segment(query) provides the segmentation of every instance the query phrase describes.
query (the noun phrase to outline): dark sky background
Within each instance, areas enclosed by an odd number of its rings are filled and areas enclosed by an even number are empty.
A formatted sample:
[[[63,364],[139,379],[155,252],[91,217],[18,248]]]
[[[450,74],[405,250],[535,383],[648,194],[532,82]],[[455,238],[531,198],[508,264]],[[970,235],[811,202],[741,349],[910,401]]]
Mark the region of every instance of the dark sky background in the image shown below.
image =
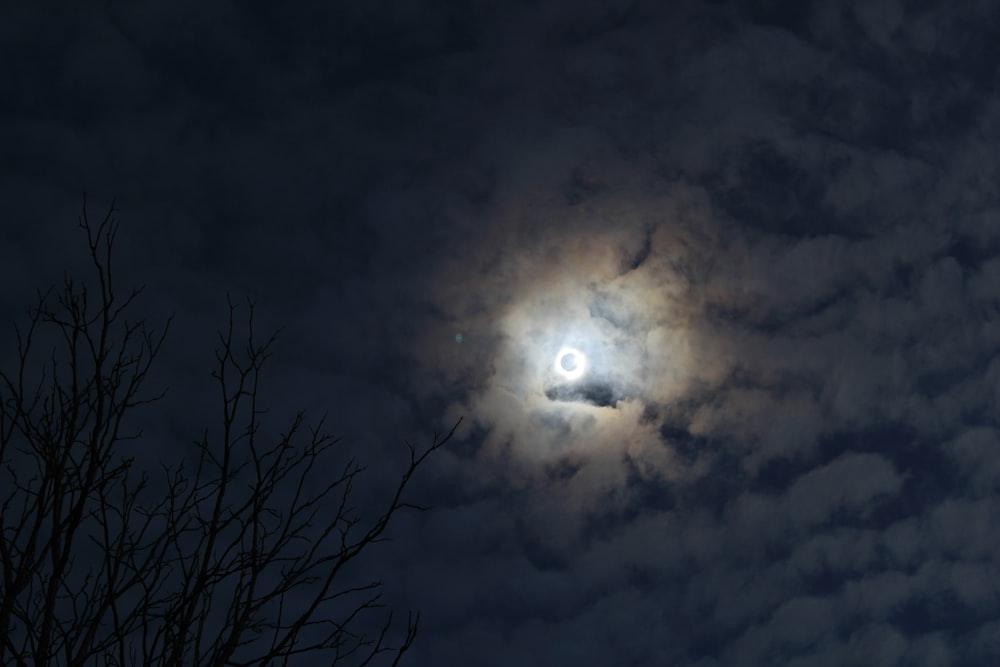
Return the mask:
[[[422,631],[407,665],[798,665],[994,665],[1000,663],[1000,94],[1000,7],[994,2],[747,2],[374,0],[294,3],[107,0],[59,10],[28,2],[7,2],[0,14],[0,272],[4,312],[23,312],[34,290],[83,262],[76,220],[84,190],[97,217],[116,196],[123,227],[118,248],[122,281],[148,284],[143,307],[155,322],[177,313],[156,381],[172,391],[147,417],[147,451],[170,460],[217,415],[210,378],[215,331],[225,323],[226,294],[257,299],[260,328],[287,327],[271,362],[267,397],[277,423],[297,407],[330,414],[330,427],[372,464],[372,486],[395,473],[403,437],[423,442],[464,415],[460,436],[426,468],[413,497],[436,509],[402,519],[370,565],[385,576],[388,600],[422,610]],[[587,353],[587,374],[572,383],[556,378],[553,358],[566,344]]]

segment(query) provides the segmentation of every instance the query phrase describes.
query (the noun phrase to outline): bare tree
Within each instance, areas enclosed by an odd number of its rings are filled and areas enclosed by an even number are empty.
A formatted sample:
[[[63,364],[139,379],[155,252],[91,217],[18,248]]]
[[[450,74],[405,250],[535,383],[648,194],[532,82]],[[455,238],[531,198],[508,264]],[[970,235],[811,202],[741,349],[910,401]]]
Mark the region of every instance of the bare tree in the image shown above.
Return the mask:
[[[39,294],[25,328],[17,328],[17,368],[0,374],[0,525],[0,665],[247,665],[294,664],[297,655],[331,664],[370,665],[382,661],[396,665],[414,640],[420,615],[410,614],[401,628],[380,602],[381,581],[357,581],[346,569],[385,537],[386,528],[401,509],[416,508],[403,497],[412,477],[430,454],[445,444],[457,428],[420,449],[407,442],[405,467],[379,510],[366,514],[352,503],[363,468],[354,458],[338,464],[338,442],[298,414],[279,437],[264,437],[258,400],[261,369],[276,338],[255,339],[251,303],[245,336],[237,334],[236,307],[230,302],[228,326],[220,335],[213,376],[220,390],[221,428],[218,437],[205,434],[194,443],[196,455],[188,465],[163,465],[157,470],[141,470],[128,451],[141,444],[141,432],[128,430],[133,409],[163,397],[143,391],[170,324],[157,333],[142,319],[127,319],[142,289],[119,292],[113,281],[112,249],[118,228],[113,205],[100,224],[88,221],[85,202],[79,224],[86,235],[93,276],[91,284],[66,277],[60,289]],[[37,352],[46,333],[54,334],[52,347]]]

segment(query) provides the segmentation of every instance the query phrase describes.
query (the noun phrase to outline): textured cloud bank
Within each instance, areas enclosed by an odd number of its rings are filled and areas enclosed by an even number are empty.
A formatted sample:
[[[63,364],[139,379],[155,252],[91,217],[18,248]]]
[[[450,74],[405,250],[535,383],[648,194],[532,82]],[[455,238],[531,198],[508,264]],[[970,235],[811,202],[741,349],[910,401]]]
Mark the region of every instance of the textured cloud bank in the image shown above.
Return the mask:
[[[466,415],[466,429],[423,490],[440,508],[398,529],[399,550],[386,555],[400,596],[425,611],[419,663],[503,665],[994,664],[999,654],[997,539],[1000,255],[996,9],[939,3],[640,3],[507,3],[490,13],[447,9],[456,3],[387,3],[368,15],[321,8],[308,15],[163,11],[186,20],[184,43],[160,37],[168,18],[128,12],[86,17],[99,40],[54,39],[38,62],[13,59],[12,91],[52,78],[53,63],[73,63],[94,81],[85,90],[64,81],[10,99],[2,137],[16,166],[0,184],[5,202],[21,202],[25,251],[3,263],[14,292],[62,262],[69,242],[52,230],[72,219],[81,186],[120,193],[136,233],[125,264],[152,272],[151,291],[180,314],[177,375],[201,365],[186,354],[212,325],[210,296],[230,288],[259,295],[289,327],[290,350],[280,369],[279,405],[338,406],[346,432],[377,458],[401,432]],[[586,350],[594,369],[579,391],[560,386],[551,373],[552,357],[566,343]],[[71,34],[27,14],[9,25],[19,35]],[[180,400],[176,415],[207,410]],[[131,95],[94,95],[125,86]]]
[[[459,224],[430,289],[445,315],[430,338],[447,343],[447,329],[469,330],[468,346],[458,350],[420,339],[414,353],[445,388],[469,389],[452,410],[473,416],[479,450],[463,464],[469,477],[525,486],[521,505],[479,505],[493,529],[516,538],[512,558],[493,557],[460,576],[471,598],[449,600],[449,607],[472,609],[495,581],[517,582],[517,620],[494,608],[472,636],[483,642],[498,623],[511,630],[489,653],[500,665],[539,650],[553,664],[940,664],[988,662],[995,655],[996,590],[979,586],[997,575],[992,524],[997,408],[996,185],[975,186],[996,165],[965,132],[942,127],[961,106],[972,105],[970,132],[996,138],[995,104],[956,91],[928,105],[927,81],[897,82],[925,16],[914,12],[900,26],[883,70],[850,53],[852,43],[879,48],[826,15],[809,18],[818,37],[745,22],[649,83],[648,95],[688,90],[680,110],[635,97],[621,119],[611,94],[577,110],[591,130],[554,129],[489,164],[494,186],[480,209],[447,211]],[[562,343],[593,347],[604,393],[546,394],[545,369]],[[622,47],[612,32],[578,48],[573,63],[635,57],[623,70],[642,71],[643,57]],[[953,61],[955,79],[977,76]],[[583,83],[599,86],[599,75],[588,72]]]

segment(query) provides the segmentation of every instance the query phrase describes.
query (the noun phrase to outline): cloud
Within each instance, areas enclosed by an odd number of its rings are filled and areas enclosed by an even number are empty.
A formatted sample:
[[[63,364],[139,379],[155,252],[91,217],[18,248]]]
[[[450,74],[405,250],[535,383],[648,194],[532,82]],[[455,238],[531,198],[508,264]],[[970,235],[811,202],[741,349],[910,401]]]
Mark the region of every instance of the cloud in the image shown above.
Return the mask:
[[[13,157],[0,191],[22,222],[17,253],[5,248],[6,304],[73,261],[67,235],[83,188],[122,195],[126,270],[148,278],[156,303],[179,311],[173,380],[182,387],[202,370],[195,346],[210,342],[213,312],[227,289],[261,297],[263,318],[289,325],[275,370],[277,412],[331,405],[357,450],[388,462],[402,433],[420,440],[464,414],[463,429],[419,488],[441,508],[398,530],[405,552],[386,556],[403,599],[426,611],[425,663],[666,664],[990,664],[997,657],[994,569],[999,326],[1000,235],[997,224],[999,104],[992,90],[996,9],[885,2],[790,8],[774,3],[530,3],[475,10],[418,3],[382,3],[375,9],[313,8],[306,14],[240,11],[220,2],[194,17],[182,6],[80,15],[90,40],[26,14],[6,25],[25,40],[50,34],[45,61],[14,60],[17,39],[6,40],[10,96],[0,137]],[[575,385],[552,375],[553,356],[566,344],[585,351],[593,371]],[[169,408],[171,429],[207,409],[183,392]]]
[[[957,658],[947,639],[960,630],[941,617],[919,627],[909,620],[929,596],[954,594],[961,610],[985,604],[961,593],[966,555],[940,554],[935,545],[970,543],[979,530],[952,539],[949,527],[968,532],[978,510],[954,509],[947,497],[965,491],[940,485],[922,499],[915,495],[930,477],[918,451],[946,452],[975,477],[975,494],[991,493],[987,448],[996,429],[986,425],[940,449],[974,415],[993,414],[991,280],[994,259],[961,251],[954,229],[957,212],[942,207],[953,187],[935,166],[958,145],[906,151],[898,139],[878,137],[902,102],[893,86],[848,58],[829,77],[814,78],[824,56],[814,43],[745,24],[733,44],[722,42],[690,55],[677,78],[698,91],[654,154],[623,150],[642,131],[626,132],[612,120],[577,115],[606,131],[558,130],[491,157],[492,190],[467,234],[450,239],[451,259],[438,266],[429,289],[456,327],[492,332],[482,356],[450,357],[455,369],[433,356],[441,387],[468,391],[459,404],[483,426],[483,446],[468,473],[507,476],[542,508],[527,521],[538,528],[530,550],[547,543],[555,557],[538,566],[564,568],[596,591],[621,587],[636,566],[658,582],[689,576],[686,594],[648,587],[660,604],[696,618],[707,608],[718,626],[685,639],[659,625],[690,664],[707,661],[797,660],[796,664],[946,663]],[[545,388],[540,369],[551,362],[546,351],[573,336],[595,341],[610,368],[598,384],[572,389]],[[638,500],[648,487],[628,483],[630,469],[650,484],[663,484],[672,500],[657,508]],[[576,70],[598,79],[613,59],[579,58]],[[976,248],[989,247],[983,224],[959,222]],[[805,108],[806,90],[827,90],[836,105]],[[873,434],[903,423],[911,434],[898,444]],[[938,557],[955,578],[941,579],[919,563]],[[704,643],[734,633],[742,638],[717,653]],[[574,570],[574,560],[600,559],[603,572]],[[560,458],[572,462],[558,478],[540,472]],[[718,510],[704,514],[696,509],[715,494]],[[860,90],[857,107],[837,107]],[[915,120],[908,137],[930,131]]]

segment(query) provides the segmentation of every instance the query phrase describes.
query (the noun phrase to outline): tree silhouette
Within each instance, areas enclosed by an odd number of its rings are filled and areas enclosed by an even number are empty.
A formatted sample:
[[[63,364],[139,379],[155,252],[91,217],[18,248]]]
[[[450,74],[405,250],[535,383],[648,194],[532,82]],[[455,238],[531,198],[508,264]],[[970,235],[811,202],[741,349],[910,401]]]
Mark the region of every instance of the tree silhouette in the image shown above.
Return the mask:
[[[262,434],[258,390],[262,368],[276,337],[255,338],[251,303],[244,337],[237,333],[236,306],[230,301],[227,328],[220,333],[213,376],[221,393],[221,435],[197,439],[195,462],[142,470],[128,453],[141,444],[141,432],[128,431],[132,410],[163,397],[145,390],[150,370],[163,345],[170,321],[157,333],[142,319],[128,319],[142,288],[120,292],[113,281],[112,251],[118,227],[114,205],[97,225],[87,219],[86,201],[78,224],[86,234],[93,275],[90,284],[65,277],[61,288],[39,293],[25,328],[17,328],[17,367],[0,375],[0,567],[0,665],[247,665],[294,664],[297,655],[326,664],[397,664],[414,640],[420,615],[410,614],[401,628],[380,602],[381,581],[358,581],[345,570],[382,539],[394,515],[411,505],[403,496],[414,474],[430,455],[448,441],[458,425],[422,449],[407,443],[408,462],[381,506],[368,517],[353,504],[355,485],[365,469],[354,458],[338,464],[337,442],[298,413],[280,436],[269,440]],[[38,352],[46,334],[53,344]]]

